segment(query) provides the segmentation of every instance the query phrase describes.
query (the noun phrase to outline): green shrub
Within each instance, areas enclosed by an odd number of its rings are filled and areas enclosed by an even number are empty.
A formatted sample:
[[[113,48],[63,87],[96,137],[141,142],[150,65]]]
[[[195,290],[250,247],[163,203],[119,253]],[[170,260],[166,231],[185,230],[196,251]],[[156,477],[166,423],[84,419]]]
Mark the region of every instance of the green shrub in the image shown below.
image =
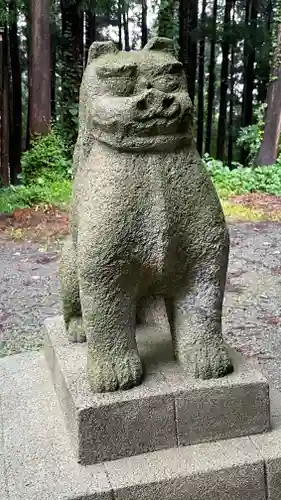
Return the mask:
[[[63,179],[70,178],[71,174],[71,159],[70,161],[68,150],[63,140],[56,130],[52,130],[47,136],[37,137],[32,142],[30,150],[23,153],[21,161],[22,172],[19,177],[23,184],[28,185],[38,182],[52,181],[58,179]]]
[[[223,165],[223,163],[212,158],[208,155],[204,155],[204,162],[218,191],[223,198],[232,195],[246,194],[253,192],[261,192],[269,194],[281,196],[281,154],[279,157],[276,164],[272,166],[262,167],[244,167],[236,163],[231,166],[236,168],[231,169],[227,166]]]
[[[263,137],[264,123],[264,105],[260,105],[253,113],[255,118],[255,123],[246,127],[240,129],[238,134],[237,145],[243,147],[248,153],[247,162],[250,166],[254,166],[255,159],[260,148]]]
[[[255,160],[260,149],[263,138],[264,130],[264,125],[265,105],[261,105],[254,111],[255,123],[249,126],[240,129],[238,134],[237,145],[243,147],[248,153],[247,162],[249,166],[255,166]],[[279,156],[281,153],[281,144],[279,144]]]

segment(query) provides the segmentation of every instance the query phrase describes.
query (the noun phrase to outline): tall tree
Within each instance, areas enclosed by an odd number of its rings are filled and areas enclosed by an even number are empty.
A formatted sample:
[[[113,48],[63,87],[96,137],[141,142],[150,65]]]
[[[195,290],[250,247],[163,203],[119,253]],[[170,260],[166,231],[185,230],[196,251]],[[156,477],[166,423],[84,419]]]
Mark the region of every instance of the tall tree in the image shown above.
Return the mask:
[[[198,22],[198,0],[191,0],[187,2],[186,0],[180,0],[179,5],[179,32],[180,58],[183,64],[187,79],[189,95],[191,99],[192,103],[194,103],[195,95],[196,73],[197,57],[197,40],[195,34]]]
[[[58,41],[57,28],[55,20],[53,20],[51,24],[51,113],[52,119],[55,119],[56,113],[56,79],[57,59],[57,53]]]
[[[29,90],[30,94],[29,107],[30,118],[29,125],[31,136],[38,135],[43,135],[49,132],[51,117],[51,55],[50,32],[50,0],[30,0],[31,34],[30,86]]]
[[[233,159],[233,135],[234,129],[233,131],[234,111],[234,84],[235,62],[235,49],[233,41],[231,47],[230,71],[230,88],[229,107],[229,111],[228,134],[228,165],[231,166]],[[234,32],[235,22],[235,12],[233,6],[232,25],[232,29]]]
[[[210,47],[209,72],[208,95],[207,116],[206,133],[205,152],[211,154],[212,127],[213,123],[213,114],[215,91],[216,74],[215,72],[216,60],[215,56],[217,35],[216,36],[217,28],[217,15],[218,5],[217,0],[213,0],[212,21],[212,35]]]
[[[88,10],[87,8],[86,15],[86,34],[85,55],[85,64],[87,64],[88,55],[88,51],[92,43],[97,39],[96,12],[96,0],[90,0]]]
[[[59,50],[61,38],[60,8],[59,1],[57,0],[51,0],[51,23],[50,27],[51,37],[51,113],[53,122],[56,118],[57,106],[57,99],[59,92],[59,88],[60,84],[59,79],[59,72],[60,68],[59,65],[60,61],[59,56]]]
[[[20,53],[18,30],[18,13],[16,0],[10,0],[9,5],[9,37],[10,53],[11,75],[11,103],[10,132],[9,151],[10,179],[13,185],[18,182],[18,175],[21,170],[22,133],[22,85],[21,76]]]
[[[220,94],[219,120],[218,122],[217,145],[217,159],[224,160],[225,149],[226,129],[227,107],[228,76],[229,70],[229,54],[230,46],[229,42],[230,28],[230,17],[232,5],[233,0],[226,0],[225,4],[224,19],[224,24],[222,42],[222,54]]]
[[[26,28],[26,42],[27,56],[26,60],[27,72],[27,95],[26,116],[25,139],[25,150],[28,150],[30,147],[31,134],[30,127],[30,120],[31,98],[31,94],[30,89],[32,85],[32,73],[31,69],[32,65],[31,66],[32,55],[31,32],[31,11],[30,2],[28,1],[25,5],[25,10],[24,12]]]
[[[82,9],[80,0],[61,0],[61,6],[62,33],[61,54],[62,64],[61,87],[61,119],[62,127],[66,140],[72,145],[75,143],[77,135],[78,113],[79,90],[81,82],[83,70],[84,40],[83,41],[84,14]]]
[[[203,151],[203,142],[204,120],[204,84],[205,76],[204,72],[205,62],[205,34],[204,34],[206,14],[206,0],[203,0],[202,4],[201,21],[200,19],[201,31],[201,38],[199,46],[199,60],[198,83],[198,106],[197,129],[197,148],[200,155],[202,155]]]
[[[118,0],[118,7],[117,11],[118,23],[118,49],[121,51],[123,49],[122,36],[122,0]]]
[[[9,73],[8,50],[8,29],[5,23],[5,27],[1,35],[1,47],[0,45],[1,53],[1,97],[1,122],[0,120],[1,132],[0,157],[1,158],[0,165],[0,183],[4,186],[9,186]]]
[[[122,13],[123,23],[124,37],[125,51],[130,51],[130,47],[129,28],[129,5],[128,0],[122,0]]]
[[[272,0],[268,0],[267,5],[263,9],[263,11],[261,7],[260,19],[260,23],[262,28],[263,34],[263,42],[260,46],[258,57],[256,70],[257,90],[257,101],[260,103],[264,103],[266,100],[267,88],[269,82],[270,72],[270,61],[269,54],[272,48],[272,37],[271,30],[273,19],[273,7]]]
[[[281,130],[281,2],[279,0],[277,4],[278,9],[276,18],[278,19],[278,23],[276,27],[276,31],[274,43],[275,51],[273,60],[271,76],[267,94],[267,108],[266,112],[264,133],[261,147],[256,159],[256,164],[263,166],[275,164],[278,153]]]
[[[245,20],[246,26],[248,23],[248,35],[245,39],[244,46],[244,74],[243,81],[244,79],[243,93],[241,126],[246,127],[252,124],[253,120],[253,95],[255,75],[254,73],[255,55],[255,49],[257,25],[257,0],[247,0],[246,7]],[[242,146],[240,160],[241,164],[246,164],[248,153],[246,148]]]
[[[253,116],[253,101],[254,79],[255,50],[257,26],[257,16],[258,12],[257,5],[257,0],[247,0],[246,7],[245,23],[248,24],[248,36],[245,40],[244,49],[244,89],[243,93],[242,116],[242,128],[252,124]]]
[[[147,18],[147,0],[142,0],[142,16],[141,25],[142,29],[141,46],[144,47],[147,43],[148,37]]]

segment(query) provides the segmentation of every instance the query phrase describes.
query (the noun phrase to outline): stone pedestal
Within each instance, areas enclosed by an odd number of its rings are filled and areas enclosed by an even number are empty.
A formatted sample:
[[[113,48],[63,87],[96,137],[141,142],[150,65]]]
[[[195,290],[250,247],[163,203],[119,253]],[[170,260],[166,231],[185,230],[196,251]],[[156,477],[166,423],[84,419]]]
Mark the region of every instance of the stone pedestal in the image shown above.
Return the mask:
[[[222,381],[196,382],[181,373],[169,356],[167,343],[156,366],[154,353],[163,343],[163,334],[154,332],[156,338],[144,331],[140,332],[139,345],[146,364],[146,376],[143,386],[128,392],[96,396],[89,393],[85,376],[85,346],[69,346],[60,319],[56,318],[45,323],[49,336],[45,352],[48,363],[42,353],[29,353],[0,359],[1,422],[0,427],[0,500],[136,500],[215,500],[281,500],[281,395],[270,390],[271,406],[271,429],[265,432],[269,425],[269,409],[268,386],[265,380],[234,353],[235,373]],[[91,465],[80,465],[77,460],[102,462]],[[243,437],[230,437],[247,434]],[[114,459],[125,454],[124,458]]]
[[[244,362],[238,354],[230,350],[231,357],[234,363],[234,373],[219,380],[198,381],[181,369],[173,359],[170,331],[151,328],[140,328],[137,337],[138,346],[145,370],[145,376],[142,385],[128,391],[105,394],[93,394],[90,390],[86,376],[86,367],[87,345],[69,343],[65,333],[62,317],[56,317],[45,322],[46,337],[45,356],[51,371],[57,395],[64,413],[77,461],[83,465],[87,465],[160,450],[185,446],[189,445],[262,433],[268,430],[270,420],[268,383],[260,374]]]

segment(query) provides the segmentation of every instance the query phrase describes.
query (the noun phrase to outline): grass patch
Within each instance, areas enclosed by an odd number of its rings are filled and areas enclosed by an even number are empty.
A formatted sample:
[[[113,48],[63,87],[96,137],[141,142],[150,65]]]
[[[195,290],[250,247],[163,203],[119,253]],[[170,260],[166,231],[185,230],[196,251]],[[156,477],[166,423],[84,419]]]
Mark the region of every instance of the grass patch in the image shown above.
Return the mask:
[[[223,210],[226,218],[236,220],[253,222],[268,219],[265,215],[263,211],[255,208],[236,204],[228,200],[221,199]]]
[[[42,204],[53,205],[62,208],[67,208],[71,198],[71,180],[60,179],[47,183],[48,182],[41,184],[37,182],[32,185],[9,186],[11,187],[0,189],[0,213],[10,213],[17,209],[21,209],[27,207],[31,207]]]

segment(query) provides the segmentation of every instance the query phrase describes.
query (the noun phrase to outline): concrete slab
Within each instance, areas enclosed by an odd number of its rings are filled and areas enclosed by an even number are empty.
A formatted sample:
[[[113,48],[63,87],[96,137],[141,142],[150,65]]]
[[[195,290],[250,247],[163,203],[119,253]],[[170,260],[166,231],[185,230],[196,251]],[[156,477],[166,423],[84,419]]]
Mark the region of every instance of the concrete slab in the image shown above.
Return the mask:
[[[263,455],[255,441],[248,438],[242,438],[169,449],[84,467],[77,465],[65,426],[63,414],[58,403],[46,362],[41,354],[35,353],[31,355],[21,355],[6,358],[0,361],[0,392],[3,405],[3,438],[2,451],[6,465],[2,480],[0,495],[1,500],[105,500],[154,500],[158,497],[167,500],[241,500],[274,500],[281,498],[281,484],[278,486],[278,476],[274,480],[274,487],[279,496],[267,497]],[[276,455],[270,459],[281,460],[281,450],[276,447]],[[265,440],[272,433],[254,438]],[[275,468],[270,470],[278,474],[276,461]]]
[[[0,500],[6,500],[8,497],[8,491],[6,482],[5,467],[4,445],[4,439],[3,418],[3,411],[2,398],[0,394]],[[0,377],[2,378],[3,373],[2,372],[0,368]]]
[[[263,461],[261,456],[248,438],[239,438],[241,439],[230,440],[155,452],[150,454],[105,463],[114,492],[114,500],[153,500],[157,498],[173,500],[262,500],[266,499]]]
[[[0,361],[1,371],[0,391],[2,400],[3,422],[3,440],[2,451],[5,461],[5,474],[0,478],[7,487],[5,494],[1,486],[0,495],[1,500],[75,500],[112,500],[112,490],[103,465],[97,465],[86,468],[81,467],[75,459],[60,407],[58,403],[48,369],[43,355],[38,353],[30,355],[22,355],[5,358]]]
[[[271,432],[261,435],[253,436],[250,438],[262,455],[265,462],[265,468],[267,488],[267,500],[280,500],[281,496],[281,394],[277,391],[273,389],[271,392],[272,400],[272,428]]]
[[[218,380],[200,381],[196,380],[180,368],[173,359],[170,333],[166,330],[159,330],[147,327],[138,330],[137,340],[145,371],[145,379],[142,385],[129,391],[119,391],[113,394],[93,394],[90,390],[86,377],[86,344],[70,344],[65,334],[62,317],[55,317],[45,322],[46,338],[45,355],[52,373],[56,390],[64,412],[78,461],[85,465],[168,448],[265,432],[269,429],[270,414],[268,382],[252,367],[247,365],[240,356],[231,350],[235,370],[233,374]]]

